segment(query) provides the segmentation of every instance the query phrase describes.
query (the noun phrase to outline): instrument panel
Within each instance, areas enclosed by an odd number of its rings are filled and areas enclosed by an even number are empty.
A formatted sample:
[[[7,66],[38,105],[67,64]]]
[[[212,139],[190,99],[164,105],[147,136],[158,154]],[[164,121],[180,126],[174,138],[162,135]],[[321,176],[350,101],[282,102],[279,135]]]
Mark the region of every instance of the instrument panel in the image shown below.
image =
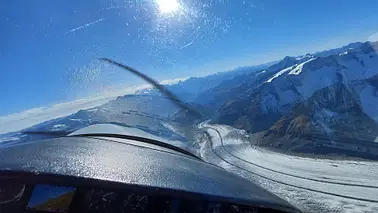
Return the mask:
[[[31,196],[26,206],[27,210],[35,211],[52,212],[58,212],[65,213],[69,211],[72,201],[76,191],[76,188],[72,187],[58,186],[44,184],[40,184],[35,186]]]
[[[224,213],[228,212],[233,213],[243,213],[272,212],[264,209],[243,205],[239,205],[231,203],[218,202],[203,195],[195,199],[189,198],[175,194],[169,195],[159,195],[152,193],[143,193],[136,190],[131,191],[125,190],[109,190],[97,188],[93,188],[53,185],[49,184],[37,184],[33,185],[21,184],[0,184],[0,213],[7,212],[62,213],[81,212],[96,213],[100,212],[105,213],[145,213],[152,212],[160,213]]]

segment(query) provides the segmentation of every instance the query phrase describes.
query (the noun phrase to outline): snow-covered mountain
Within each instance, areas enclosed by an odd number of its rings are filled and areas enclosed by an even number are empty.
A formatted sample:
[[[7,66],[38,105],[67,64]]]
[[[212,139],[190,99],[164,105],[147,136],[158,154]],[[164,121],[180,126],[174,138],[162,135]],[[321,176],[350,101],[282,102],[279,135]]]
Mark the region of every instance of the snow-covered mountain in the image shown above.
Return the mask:
[[[247,130],[252,133],[266,131],[264,137],[260,138],[260,144],[282,147],[285,141],[310,135],[320,135],[328,138],[349,140],[368,141],[372,142],[378,135],[378,57],[377,53],[378,43],[354,43],[341,48],[320,53],[306,55],[302,57],[287,57],[278,63],[254,75],[234,83],[234,87],[228,89],[223,97],[227,97],[215,116],[215,122],[229,125]],[[294,145],[286,145],[287,149],[292,149]],[[211,92],[218,95],[220,90]],[[206,94],[210,95],[211,91]]]
[[[366,79],[378,74],[378,60],[377,53],[370,43],[365,43],[360,46],[360,48],[350,50],[343,53],[324,57],[311,57],[305,61],[286,68],[280,71],[267,80],[263,87],[261,92],[263,105],[263,111],[278,111],[285,109],[285,105],[289,104],[310,98],[315,92],[321,89],[340,82],[347,86],[351,81]]]

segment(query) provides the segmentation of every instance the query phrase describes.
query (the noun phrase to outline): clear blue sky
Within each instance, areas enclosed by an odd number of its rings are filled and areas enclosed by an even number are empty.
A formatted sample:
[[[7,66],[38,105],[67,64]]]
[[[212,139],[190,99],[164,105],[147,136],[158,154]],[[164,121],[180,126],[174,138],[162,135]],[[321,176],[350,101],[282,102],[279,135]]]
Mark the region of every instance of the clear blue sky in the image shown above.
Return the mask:
[[[278,59],[287,55],[296,55],[343,45],[352,41],[365,40],[378,31],[378,0],[363,1],[327,0],[306,1],[300,0],[281,1],[247,0],[213,0],[209,1],[183,0],[176,4],[171,0],[133,0],[129,1],[123,0],[5,0],[0,2],[0,66],[0,116],[28,109],[94,95],[115,85],[134,85],[140,83],[136,78],[99,63],[95,58],[103,56],[110,57],[124,62],[160,80],[207,74],[213,72],[226,70],[236,66],[251,65]]]

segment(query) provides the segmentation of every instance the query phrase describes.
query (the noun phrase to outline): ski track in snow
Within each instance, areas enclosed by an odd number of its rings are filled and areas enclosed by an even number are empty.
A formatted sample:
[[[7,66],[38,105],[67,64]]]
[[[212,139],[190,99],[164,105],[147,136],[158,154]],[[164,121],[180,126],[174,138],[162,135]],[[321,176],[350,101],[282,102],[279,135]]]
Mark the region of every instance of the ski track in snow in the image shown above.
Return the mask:
[[[220,166],[230,171],[248,179],[260,185],[296,206],[304,212],[331,212],[340,213],[363,212],[378,212],[378,163],[363,161],[315,159],[293,156],[277,153],[248,145],[250,143],[239,139],[233,139],[227,136],[229,132],[235,130],[232,127],[220,125],[209,125],[205,123],[199,126],[205,128],[211,137],[213,141],[203,143],[201,147],[201,155],[206,161]],[[224,141],[222,146],[218,133]],[[358,198],[352,199],[347,197]]]

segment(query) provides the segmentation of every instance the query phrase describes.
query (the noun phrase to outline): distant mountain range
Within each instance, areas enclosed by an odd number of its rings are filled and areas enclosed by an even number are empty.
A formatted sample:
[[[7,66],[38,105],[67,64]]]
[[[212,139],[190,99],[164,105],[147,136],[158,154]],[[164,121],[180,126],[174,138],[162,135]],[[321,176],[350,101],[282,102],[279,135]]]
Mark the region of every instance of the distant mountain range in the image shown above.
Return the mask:
[[[357,42],[335,49],[293,57],[288,56],[279,61],[257,66],[243,67],[231,71],[218,73],[204,77],[194,77],[166,87],[188,104],[204,114],[203,119],[211,119],[213,123],[225,124],[248,131],[250,134],[259,133],[259,137],[255,144],[285,150],[325,154],[335,153],[361,157],[378,158],[378,143],[374,142],[378,135],[378,43],[367,42],[363,43]],[[176,125],[192,123],[195,118],[180,110],[169,100],[154,89],[145,89],[137,92],[133,95],[125,95],[105,104],[91,109],[81,110],[69,116],[48,121],[26,129],[28,131],[73,131],[91,124],[104,123],[115,123],[139,128],[159,134],[170,134],[174,137],[181,137],[171,132],[165,123],[172,122]],[[29,140],[31,136],[26,136],[19,132],[3,135],[3,142],[5,138]]]
[[[178,96],[182,100],[186,102],[196,102],[197,98],[203,93],[219,85],[223,82],[239,77],[242,78],[248,74],[267,68],[276,62],[270,62],[261,65],[240,67],[234,69],[229,71],[220,72],[210,75],[203,77],[191,77],[183,81],[181,81],[175,84],[167,85],[166,84],[166,88],[170,90]],[[154,89],[145,89],[136,92],[136,94],[161,95],[160,92]]]
[[[17,132],[11,132],[0,135],[0,145],[20,143],[51,137],[51,135],[33,134],[24,134],[33,132],[48,133],[69,133],[93,124],[111,123],[140,129],[150,133],[170,139],[175,139],[185,141],[186,139],[172,131],[172,127],[177,124],[178,121],[171,118],[180,111],[172,101],[154,89],[143,89],[138,91],[134,94],[122,96],[96,107],[77,111],[71,115],[46,121]],[[193,77],[175,84],[165,86],[172,91],[183,100],[192,104],[199,94],[212,88],[218,85],[223,81],[268,67],[270,63],[262,65],[236,68],[235,70],[225,72],[221,72],[204,77]],[[201,113],[207,109],[196,104],[196,108],[200,108]]]

